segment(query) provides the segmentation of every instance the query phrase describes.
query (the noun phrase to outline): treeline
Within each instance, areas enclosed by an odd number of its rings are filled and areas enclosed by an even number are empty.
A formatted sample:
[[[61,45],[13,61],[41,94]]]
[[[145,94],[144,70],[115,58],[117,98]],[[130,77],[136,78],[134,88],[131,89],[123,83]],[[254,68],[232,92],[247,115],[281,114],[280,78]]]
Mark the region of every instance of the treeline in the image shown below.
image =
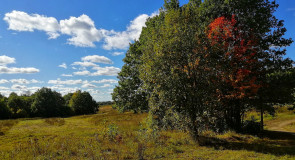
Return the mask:
[[[190,131],[194,137],[198,137],[200,130],[211,129],[216,131],[233,130],[241,132],[246,124],[254,124],[244,122],[243,117],[248,110],[256,109],[262,113],[266,111],[273,112],[273,104],[294,102],[292,93],[295,86],[293,61],[285,57],[286,47],[291,45],[292,39],[284,37],[286,29],[282,20],[278,20],[273,14],[279,6],[275,1],[263,0],[189,0],[188,4],[180,6],[178,0],[165,0],[164,7],[160,10],[159,15],[149,18],[138,40],[131,44],[124,60],[125,64],[118,76],[119,82],[113,93],[114,107],[121,111],[132,110],[136,112],[149,111],[152,126],[163,129],[185,129]]]
[[[68,93],[67,95],[63,96],[59,93],[48,88],[40,89],[30,96],[26,95],[19,96],[14,92],[9,95],[9,97],[5,97],[0,94],[0,119],[22,118],[41,117],[64,117],[76,115],[91,114],[98,112],[99,105],[92,97],[88,92],[83,92],[79,90],[74,93]]]

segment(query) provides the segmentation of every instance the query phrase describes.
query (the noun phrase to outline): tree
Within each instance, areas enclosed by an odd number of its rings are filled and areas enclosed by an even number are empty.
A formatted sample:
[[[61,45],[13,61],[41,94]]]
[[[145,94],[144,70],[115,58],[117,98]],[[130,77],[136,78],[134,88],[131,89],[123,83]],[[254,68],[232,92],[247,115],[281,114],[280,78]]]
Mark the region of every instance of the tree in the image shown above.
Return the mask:
[[[208,27],[209,29],[208,37],[211,41],[213,45],[218,45],[216,51],[219,52],[219,64],[215,67],[220,70],[222,88],[219,88],[219,95],[223,104],[227,108],[225,115],[229,127],[238,131],[241,131],[241,117],[248,108],[255,108],[265,106],[266,108],[270,94],[261,94],[263,90],[269,87],[268,80],[268,75],[278,71],[292,67],[292,60],[283,58],[286,51],[284,47],[289,45],[294,41],[282,37],[287,30],[283,26],[283,21],[279,21],[273,14],[278,6],[275,2],[270,2],[266,0],[245,0],[243,1],[229,1],[229,12],[223,14],[223,16],[215,18]],[[261,111],[263,114],[263,107]]]
[[[73,95],[70,100],[69,105],[73,110],[76,115],[90,114],[94,114],[94,113],[98,112],[98,106],[96,102],[89,93],[85,91],[83,92],[82,92],[79,90],[78,89]]]
[[[192,1],[187,5],[180,7],[168,7],[157,16],[148,20],[139,40],[141,52],[140,78],[143,80],[145,88],[150,91],[149,102],[150,112],[162,125],[166,122],[171,125],[167,117],[180,117],[195,136],[200,129],[215,126],[221,129],[233,129],[241,132],[242,117],[247,109],[258,107],[260,103],[252,103],[258,101],[267,103],[260,93],[267,85],[267,75],[276,71],[292,67],[292,60],[283,58],[286,50],[281,48],[291,44],[293,40],[282,38],[286,30],[283,26],[283,22],[278,20],[273,14],[278,6],[275,2],[271,2],[267,0],[244,0],[240,1],[228,0],[208,0],[203,2],[197,1]]]
[[[164,8],[168,10],[173,9],[178,9],[179,7],[179,1],[177,0],[164,0]]]
[[[131,110],[135,112],[143,112],[148,110],[147,96],[147,92],[142,88],[143,82],[139,77],[139,70],[138,68],[141,63],[140,58],[142,54],[139,48],[140,44],[137,40],[134,44],[130,44],[130,48],[126,54],[126,56],[123,60],[125,63],[120,73],[118,74],[119,84],[114,90],[112,94],[112,98],[114,102],[114,108],[115,108],[122,112]]]
[[[63,96],[63,97],[65,101],[65,105],[68,106],[69,106],[69,103],[73,95],[73,93],[69,93]]]
[[[8,106],[12,113],[12,117],[15,118],[22,118],[29,117],[30,111],[30,105],[28,105],[23,97],[17,95],[16,93],[12,92],[8,98],[7,106]]]
[[[47,117],[51,117],[64,116],[63,114],[62,116],[61,110],[64,106],[64,100],[60,93],[59,93],[48,88],[41,88],[43,89],[39,89],[34,95],[35,96],[34,101],[32,105],[32,111],[34,115],[34,116]]]
[[[0,98],[0,119],[6,119],[10,118],[11,114],[11,113],[8,107],[7,108],[7,103],[5,99],[5,97],[0,94],[1,95]]]
[[[213,112],[206,112],[214,109],[212,105],[213,100],[212,96],[214,89],[211,84],[211,78],[213,74],[209,72],[208,68],[210,68],[211,63],[205,59],[207,50],[205,48],[208,44],[206,38],[200,34],[196,36],[197,33],[201,33],[201,23],[198,22],[200,17],[197,11],[198,5],[188,5],[182,8],[159,12],[161,14],[147,21],[146,26],[143,30],[140,39],[143,55],[141,59],[143,63],[140,68],[140,77],[144,81],[146,89],[150,91],[149,105],[150,109],[150,113],[156,120],[158,125],[162,128],[178,127],[182,128],[184,126],[190,130],[192,134],[196,138],[200,129],[204,127],[203,124],[215,124]]]

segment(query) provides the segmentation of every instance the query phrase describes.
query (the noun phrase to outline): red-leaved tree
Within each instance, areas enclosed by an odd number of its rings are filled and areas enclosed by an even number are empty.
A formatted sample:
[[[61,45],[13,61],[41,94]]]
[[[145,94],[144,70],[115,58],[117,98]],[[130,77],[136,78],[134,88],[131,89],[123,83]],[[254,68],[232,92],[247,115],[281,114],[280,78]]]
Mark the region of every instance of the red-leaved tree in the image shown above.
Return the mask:
[[[225,116],[228,126],[234,129],[239,130],[241,126],[241,117],[246,107],[243,102],[254,99],[262,83],[258,81],[257,77],[260,71],[259,63],[257,55],[257,41],[254,34],[249,30],[244,30],[243,24],[239,23],[234,14],[230,17],[220,17],[215,19],[208,27],[208,38],[214,48],[214,50],[217,54],[217,61],[215,69],[217,70],[217,81],[219,82],[219,86],[216,91],[219,99],[224,107],[226,107],[225,112]]]

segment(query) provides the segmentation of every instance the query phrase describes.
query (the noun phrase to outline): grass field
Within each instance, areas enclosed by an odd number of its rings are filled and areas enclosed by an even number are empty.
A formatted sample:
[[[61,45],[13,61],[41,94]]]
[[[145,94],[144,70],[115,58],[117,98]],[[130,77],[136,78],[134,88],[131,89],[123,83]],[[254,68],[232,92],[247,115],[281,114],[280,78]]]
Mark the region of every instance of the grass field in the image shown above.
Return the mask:
[[[222,134],[218,134],[208,131],[203,133],[204,141],[200,144],[195,143],[187,133],[175,131],[169,131],[157,132],[146,128],[144,121],[148,114],[119,113],[111,108],[111,106],[106,106],[101,108],[99,113],[94,115],[79,116],[67,118],[33,119],[24,119],[0,121],[0,159],[100,159],[213,159],[266,159],[271,160],[284,159],[295,159],[295,136],[288,133],[277,131],[267,131],[264,137],[260,138],[256,136],[237,134],[233,132],[229,132]],[[266,118],[266,128],[270,128],[274,125],[280,124],[286,121],[295,119],[295,114],[290,112],[282,112],[273,118]],[[287,131],[295,131],[295,123],[291,123],[281,127]]]

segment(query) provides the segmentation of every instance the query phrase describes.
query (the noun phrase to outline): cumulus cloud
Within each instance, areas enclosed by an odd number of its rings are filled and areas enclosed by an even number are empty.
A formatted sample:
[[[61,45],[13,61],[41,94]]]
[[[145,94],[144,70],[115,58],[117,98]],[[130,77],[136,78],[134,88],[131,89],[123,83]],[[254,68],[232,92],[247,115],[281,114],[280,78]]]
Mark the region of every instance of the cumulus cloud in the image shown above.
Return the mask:
[[[105,84],[102,86],[99,87],[102,88],[107,88],[112,86],[109,84]]]
[[[82,85],[82,88],[97,88],[97,86],[93,84],[89,83],[86,83]]]
[[[75,75],[81,76],[90,75],[90,72],[86,70],[82,71],[80,71],[72,73]]]
[[[35,68],[29,67],[31,68],[21,68],[11,67],[11,68],[4,66],[0,66],[0,74],[27,74],[38,73],[39,71],[40,70]]]
[[[7,67],[8,64],[12,64],[15,63],[15,58],[9,57],[5,55],[1,55],[3,56],[0,56],[0,74],[28,74],[40,72],[38,71],[40,70],[32,67],[26,68]]]
[[[107,75],[114,76],[112,75],[117,75],[118,72],[120,72],[120,69],[115,67],[101,67],[98,65],[94,63],[114,64],[113,63],[109,58],[103,56],[95,55],[90,55],[81,58],[81,62],[75,62],[72,64],[70,65],[76,66],[80,66],[80,71],[74,72],[73,75],[84,76],[92,76]],[[86,69],[86,67],[92,67],[92,70],[96,70],[97,71],[92,73]]]
[[[10,81],[11,83],[24,84],[40,83],[44,83],[43,82],[33,79],[32,80],[20,79],[11,79]]]
[[[91,76],[103,76],[101,75],[108,76],[117,76],[117,74],[121,71],[120,68],[114,67],[113,66],[109,67],[101,67],[97,66],[99,67],[93,67],[94,70],[96,70],[96,72],[91,73]]]
[[[95,47],[95,42],[103,41],[104,43],[103,48],[107,50],[118,49],[127,49],[130,42],[139,38],[142,29],[145,25],[146,20],[150,17],[157,15],[157,13],[154,13],[151,15],[144,14],[140,15],[130,22],[125,31],[118,32],[118,31],[102,29],[97,29],[93,20],[88,16],[84,14],[78,17],[71,17],[68,19],[60,20],[59,22],[53,17],[47,17],[42,15],[36,14],[30,14],[20,11],[15,11],[15,10],[9,13],[6,13],[4,19],[9,25],[8,29],[18,31],[28,31],[33,32],[34,30],[38,30],[46,32],[49,36],[49,39],[54,39],[63,34],[71,37],[67,40],[68,44],[80,47]]]
[[[9,88],[1,86],[0,87],[1,92],[3,90],[9,90]]]
[[[10,30],[19,31],[28,31],[33,32],[34,30],[38,30],[46,32],[49,37],[49,39],[54,39],[58,37],[59,35],[58,30],[59,32],[59,24],[57,20],[53,17],[47,17],[42,15],[36,14],[28,14],[24,12],[15,10],[13,11],[5,14],[4,20],[8,23],[9,27],[8,29]]]
[[[113,52],[112,55],[115,56],[123,55],[125,53],[123,52]]]
[[[87,89],[87,91],[91,94],[96,94],[101,93],[97,90],[93,89]]]
[[[89,67],[96,67],[97,65],[92,62],[75,62],[71,65],[76,66]],[[73,69],[74,69],[74,68],[73,67]],[[75,69],[76,69],[76,68],[75,67]]]
[[[113,64],[113,63],[109,58],[102,56],[95,55],[91,55],[91,56],[82,57],[82,61],[97,63],[109,64]]]
[[[12,86],[11,89],[16,90],[25,90],[28,88],[26,86],[22,85],[20,85],[16,84]]]
[[[9,81],[5,79],[0,79],[0,84],[9,83]]]
[[[142,14],[137,17],[132,21],[131,21],[129,26],[128,26],[126,31],[120,32],[110,31],[106,32],[105,37],[105,43],[103,46],[103,48],[107,50],[118,49],[127,49],[130,43],[134,40],[138,39],[142,30],[142,26],[143,28],[145,25],[146,20],[151,17],[146,14]]]
[[[63,74],[60,76],[67,77],[73,77],[73,75],[71,74]]]
[[[113,79],[101,79],[103,80],[96,81],[92,81],[92,83],[109,83],[113,84],[114,83],[118,83],[118,81]]]
[[[62,34],[66,34],[71,36],[73,37],[67,40],[69,44],[81,47],[95,47],[94,42],[99,42],[103,37],[102,33],[101,31],[96,29],[94,22],[91,18],[84,14],[79,17],[70,17],[69,19],[65,20],[61,20],[60,23],[61,32]]]
[[[62,85],[73,85],[82,84],[83,82],[81,79],[77,80],[64,80],[64,81],[59,78],[56,80],[49,80],[48,82],[49,84]]]
[[[15,58],[9,57],[5,55],[1,55],[3,56],[0,56],[0,66],[6,66],[7,64],[11,64],[15,63]]]
[[[60,67],[66,69],[67,69],[67,67],[66,63],[62,63],[62,64],[57,67]]]
[[[30,84],[42,83],[44,82],[40,81],[34,79],[30,80],[24,79],[10,79],[12,80],[1,79],[0,82],[0,84],[8,83],[23,84]]]

